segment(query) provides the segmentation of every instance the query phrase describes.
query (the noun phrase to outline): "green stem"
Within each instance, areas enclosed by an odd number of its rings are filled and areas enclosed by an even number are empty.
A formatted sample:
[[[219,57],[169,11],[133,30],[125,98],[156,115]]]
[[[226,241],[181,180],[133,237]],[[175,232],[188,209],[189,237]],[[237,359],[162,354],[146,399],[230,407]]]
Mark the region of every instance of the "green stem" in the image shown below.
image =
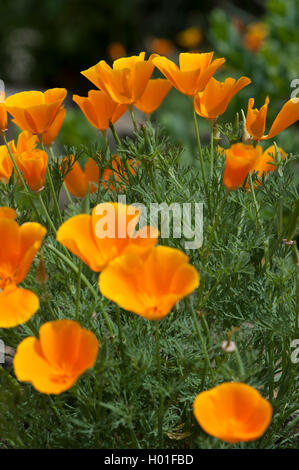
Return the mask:
[[[46,285],[44,282],[43,286],[44,290],[44,301],[48,310],[49,310],[51,316],[54,321],[58,319],[58,317],[54,312],[52,308],[50,303],[48,290]]]
[[[70,204],[74,203],[73,202],[70,194],[68,190],[65,182],[63,182],[63,187],[67,198]]]
[[[158,376],[159,392],[159,396],[158,419],[158,433],[159,449],[163,448],[163,404],[162,385],[161,366],[160,345],[159,322],[160,321],[155,321],[155,329],[156,351],[156,356]]]
[[[260,216],[260,208],[256,199],[254,187],[253,188],[252,175],[250,171],[248,177],[248,178],[251,191],[254,203],[256,213],[257,217],[257,223],[259,230],[261,230],[263,229],[262,222]]]
[[[193,318],[194,322],[194,324],[201,346],[205,359],[207,367],[209,368],[213,376],[213,372],[211,364],[208,353],[203,336],[202,335],[197,316],[196,315],[191,299],[189,297],[189,301]]]
[[[116,308],[117,322],[118,332],[119,344],[121,356],[122,364],[122,368],[126,367],[125,366],[124,344],[123,340],[122,327],[121,322],[120,309],[118,305],[116,303]]]
[[[109,126],[110,128],[115,141],[118,146],[121,145],[121,142],[119,138],[115,128],[113,124],[112,123],[111,121],[109,124]]]
[[[200,140],[198,125],[197,121],[196,112],[194,106],[193,107],[193,117],[195,130],[197,143],[199,156],[204,186],[208,205],[208,210],[210,218],[211,216],[211,209],[210,204],[209,195],[206,177],[205,168],[202,151]]]
[[[39,201],[45,216],[50,226],[53,231],[54,234],[56,234],[56,229],[54,225],[52,220],[51,219],[44,203],[42,197],[41,192],[39,192],[37,193]]]
[[[78,274],[78,267],[66,256],[57,249],[51,245],[47,244],[46,247],[48,248],[58,256],[62,261],[70,267],[75,274]],[[95,290],[88,280],[85,275],[81,272],[81,280],[86,287],[88,288],[92,295],[96,303],[97,299],[97,294]],[[110,319],[105,310],[103,310],[103,315],[105,319],[107,326],[108,330],[113,338],[114,333],[112,324]]]
[[[46,168],[46,172],[47,178],[49,182],[50,188],[52,194],[54,205],[56,210],[60,225],[62,225],[63,221],[59,207],[59,206],[56,195],[50,170],[49,169],[49,163]],[[40,145],[42,150],[45,151],[45,148],[43,142],[43,138],[41,134],[39,137],[40,141]]]
[[[135,132],[139,131],[138,130],[138,129],[134,113],[133,109],[133,105],[130,105],[129,108],[129,110],[131,117]]]
[[[210,172],[210,179],[212,179],[214,170],[214,129],[215,121],[213,120],[214,121],[210,121],[211,126],[210,143],[210,157],[211,161]]]
[[[81,259],[79,259],[78,266],[77,286],[76,297],[76,305],[75,314],[75,318],[78,323],[79,320],[79,306],[80,294],[81,280],[82,268],[82,264],[83,264]]]
[[[72,202],[73,202],[69,192],[65,183],[64,181],[63,183],[63,187],[66,194],[66,196],[69,202],[72,204]],[[51,156],[53,160],[55,160],[55,156],[53,151],[52,146],[49,146],[48,148]]]

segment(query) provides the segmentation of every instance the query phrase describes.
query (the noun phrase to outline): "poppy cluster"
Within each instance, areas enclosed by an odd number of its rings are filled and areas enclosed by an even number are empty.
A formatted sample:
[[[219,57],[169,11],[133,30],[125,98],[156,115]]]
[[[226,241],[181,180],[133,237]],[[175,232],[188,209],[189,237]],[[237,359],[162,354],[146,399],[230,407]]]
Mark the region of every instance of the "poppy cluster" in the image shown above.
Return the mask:
[[[180,250],[158,244],[159,231],[153,226],[137,227],[141,217],[140,210],[134,206],[111,202],[95,204],[91,212],[73,216],[61,224],[56,235],[57,241],[82,261],[93,271],[99,273],[98,286],[101,294],[123,309],[149,320],[159,321],[169,314],[178,302],[198,288],[200,282],[198,270],[189,263],[188,256]],[[222,82],[215,79],[214,74],[225,62],[224,58],[214,58],[214,53],[180,53],[179,66],[167,57],[154,53],[146,60],[143,51],[138,56],[116,58],[111,67],[103,60],[81,72],[98,90],[89,90],[87,98],[76,95],[72,98],[92,125],[105,134],[129,108],[135,107],[149,116],[157,109],[172,87],[192,99],[194,113],[213,123],[224,113],[233,97],[252,82],[248,77],[227,78]],[[22,129],[16,143],[12,141],[0,147],[0,179],[8,184],[16,164],[31,191],[39,191],[44,187],[48,156],[42,145],[50,146],[57,136],[65,117],[64,99],[67,93],[65,89],[56,88],[44,92],[34,91],[18,93],[5,99],[5,95],[0,95],[0,135],[7,129],[7,111],[11,114],[16,125]],[[95,364],[99,348],[99,342],[93,333],[72,320],[63,319],[43,324],[39,331],[39,338],[29,336],[19,344],[14,361],[15,374],[20,381],[30,382],[40,393],[59,394],[72,387],[80,375]],[[20,225],[15,221],[17,212],[7,207],[1,207],[0,215],[0,327],[13,327],[25,322],[39,309],[39,301],[35,293],[18,286],[25,278],[47,230],[38,223],[30,222]],[[252,387],[246,384],[229,382],[200,393],[194,401],[194,414],[197,421],[208,434],[230,443],[254,440],[261,436],[270,424],[272,413],[271,405]],[[257,173],[261,185],[263,175],[276,169],[277,150],[283,160],[286,156],[285,151],[272,145],[265,150],[257,142],[272,138],[299,119],[299,100],[289,100],[281,109],[267,134],[265,134],[268,98],[260,109],[254,109],[254,98],[249,98],[245,127],[250,139],[245,143],[236,143],[224,151],[225,159],[223,182],[229,191],[245,185],[248,174]],[[122,161],[118,154],[110,157],[110,168],[102,171],[94,159],[89,158],[83,167],[71,156],[71,168],[65,178],[65,186],[74,197],[83,198],[87,192],[94,193],[101,183],[107,190],[116,188],[110,180],[112,172],[118,184],[135,174],[135,168],[127,157],[126,171],[120,170]],[[188,48],[202,37],[189,30],[180,39]],[[151,78],[155,67],[163,74],[164,78]],[[110,53],[115,57],[119,54],[116,49]]]

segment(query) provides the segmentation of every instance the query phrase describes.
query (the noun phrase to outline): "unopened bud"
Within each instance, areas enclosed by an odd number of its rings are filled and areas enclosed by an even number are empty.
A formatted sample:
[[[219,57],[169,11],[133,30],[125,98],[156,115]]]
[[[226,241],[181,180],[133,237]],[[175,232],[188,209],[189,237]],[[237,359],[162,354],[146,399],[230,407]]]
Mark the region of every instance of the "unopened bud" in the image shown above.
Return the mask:
[[[46,271],[44,259],[43,254],[41,251],[39,263],[37,267],[36,275],[36,279],[40,284],[44,284],[48,281],[49,277]]]
[[[241,110],[243,123],[243,130],[242,141],[245,145],[249,145],[251,142],[251,137],[247,130],[246,125],[246,118],[243,110]]]

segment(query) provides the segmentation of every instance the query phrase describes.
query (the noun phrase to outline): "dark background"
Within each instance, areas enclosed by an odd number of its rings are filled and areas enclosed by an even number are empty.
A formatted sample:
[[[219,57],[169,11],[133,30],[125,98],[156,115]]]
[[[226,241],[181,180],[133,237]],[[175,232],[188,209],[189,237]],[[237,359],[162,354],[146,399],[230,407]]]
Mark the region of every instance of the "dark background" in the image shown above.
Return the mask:
[[[190,26],[198,26],[204,31],[208,29],[210,12],[218,6],[230,14],[243,15],[248,19],[262,15],[265,10],[265,1],[259,0],[240,1],[210,0],[51,0],[0,0],[1,27],[0,32],[0,76],[4,81],[18,86],[63,87],[79,92],[87,91],[89,85],[79,72],[93,65],[101,59],[109,60],[106,49],[110,43],[117,41],[124,45],[128,55],[145,50],[146,38],[150,36],[167,38],[173,41],[178,32]],[[209,41],[205,34],[201,49],[210,49]]]

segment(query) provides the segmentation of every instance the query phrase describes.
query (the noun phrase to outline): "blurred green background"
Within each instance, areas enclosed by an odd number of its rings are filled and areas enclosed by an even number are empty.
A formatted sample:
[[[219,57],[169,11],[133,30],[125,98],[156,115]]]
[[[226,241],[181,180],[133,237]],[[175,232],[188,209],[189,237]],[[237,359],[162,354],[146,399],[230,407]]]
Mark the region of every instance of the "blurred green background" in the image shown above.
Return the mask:
[[[260,108],[268,94],[270,98],[267,129],[285,101],[290,98],[292,80],[299,78],[299,0],[243,0],[239,1],[211,0],[125,0],[0,0],[1,21],[0,36],[0,78],[4,80],[9,92],[31,89],[44,89],[52,87],[66,87],[69,92],[69,105],[73,93],[86,94],[92,86],[88,80],[81,75],[81,71],[104,59],[110,63],[120,55],[131,55],[144,50],[148,53],[157,52],[176,60],[181,51],[207,51],[214,50],[216,55],[226,57],[226,65],[216,73],[216,78],[249,76],[253,83],[234,98],[222,120],[233,120],[236,111],[242,108],[246,111],[249,96],[254,97],[256,105]],[[172,90],[155,116],[173,137],[188,148],[192,124],[190,120],[190,104],[187,98]],[[64,143],[77,145],[80,141],[93,138],[96,134],[75,106],[67,115],[60,137]],[[294,126],[279,136],[277,142],[289,152],[298,149],[299,140],[298,127]],[[202,135],[208,131],[208,123],[200,119]]]

